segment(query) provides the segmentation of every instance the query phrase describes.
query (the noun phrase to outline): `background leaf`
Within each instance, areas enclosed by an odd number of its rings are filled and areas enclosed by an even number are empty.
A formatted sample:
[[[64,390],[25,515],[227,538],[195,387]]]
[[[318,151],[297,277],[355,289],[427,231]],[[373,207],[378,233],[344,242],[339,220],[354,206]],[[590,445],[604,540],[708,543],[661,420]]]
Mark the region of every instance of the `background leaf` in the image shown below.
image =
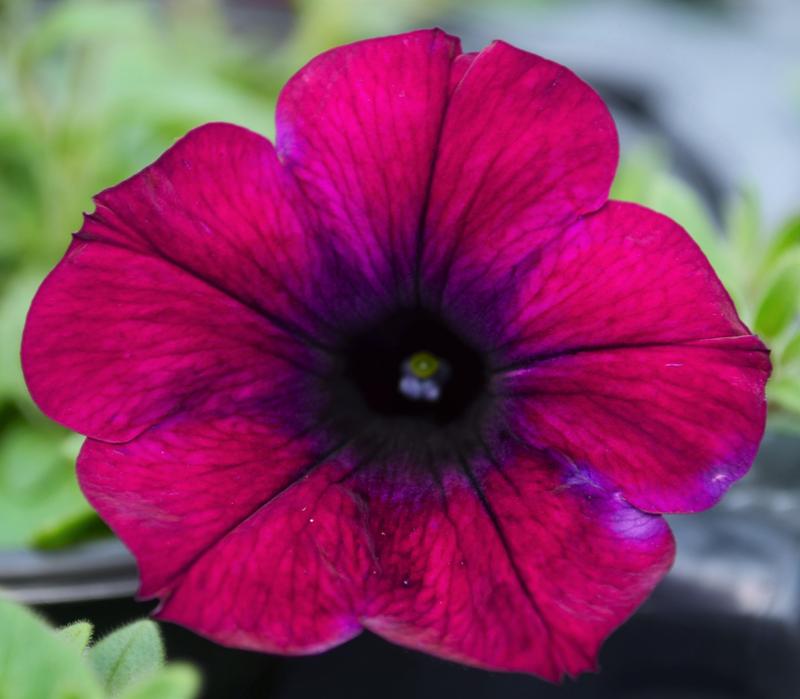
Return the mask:
[[[191,699],[196,696],[200,688],[200,675],[193,667],[179,663],[171,663],[163,668],[154,675],[141,682],[136,684],[120,695],[121,699]]]
[[[29,540],[32,547],[38,549],[56,549],[109,536],[110,530],[94,511],[89,508],[81,508],[80,511],[66,515],[59,519],[50,519],[49,522],[33,531]]]
[[[781,356],[781,362],[787,365],[800,364],[800,331],[792,336],[783,349]]]
[[[737,259],[744,264],[752,262],[754,254],[757,254],[762,242],[761,231],[761,217],[758,197],[752,189],[742,189],[738,196],[733,197],[729,200],[725,213],[725,229],[733,247],[737,253]]]
[[[800,414],[800,376],[779,376],[770,380],[767,385],[767,392],[769,400],[789,411]]]
[[[72,435],[58,427],[49,425],[33,426],[17,418],[5,426],[0,444],[0,547],[16,547],[31,543],[43,532],[49,532],[51,538],[64,522],[69,526],[78,519],[94,516],[93,511],[80,491],[74,476],[74,459],[82,438]]]
[[[794,215],[784,222],[770,243],[764,261],[765,265],[769,266],[774,264],[780,260],[784,255],[793,251],[800,250],[800,215]]]
[[[23,411],[30,406],[30,401],[20,367],[20,343],[25,320],[30,303],[45,274],[44,270],[36,270],[24,269],[11,276],[5,275],[5,284],[0,284],[0,400],[5,399],[19,404],[24,403]]]
[[[95,676],[83,661],[80,651],[74,643],[55,632],[29,610],[0,598],[0,698],[5,699],[101,699],[103,693]]]
[[[58,634],[81,652],[86,649],[92,637],[94,630],[92,624],[86,621],[78,621],[59,629]]]
[[[787,329],[800,312],[800,264],[786,266],[775,274],[758,306],[755,316],[754,330],[764,338],[768,340],[774,339]]]
[[[143,680],[154,673],[164,665],[165,651],[157,625],[149,620],[141,620],[119,629],[101,640],[89,650],[88,657],[91,664],[99,676],[103,686],[112,697],[118,695],[124,690]]]

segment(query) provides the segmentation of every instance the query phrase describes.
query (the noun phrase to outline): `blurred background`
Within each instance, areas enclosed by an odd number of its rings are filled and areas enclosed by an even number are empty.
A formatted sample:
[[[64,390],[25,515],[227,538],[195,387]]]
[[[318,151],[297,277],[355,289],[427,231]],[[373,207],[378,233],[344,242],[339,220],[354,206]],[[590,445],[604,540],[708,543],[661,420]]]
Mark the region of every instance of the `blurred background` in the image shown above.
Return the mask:
[[[96,193],[143,168],[190,128],[208,121],[232,121],[272,137],[275,101],[284,81],[316,53],[356,39],[436,24],[462,37],[466,50],[478,49],[496,37],[568,65],[601,92],[613,111],[622,136],[622,161],[612,196],[643,203],[674,217],[697,239],[732,295],[743,318],[770,345],[775,369],[769,388],[769,429],[755,468],[715,511],[691,518],[672,517],[681,551],[674,570],[644,609],[610,641],[602,657],[602,673],[556,689],[532,679],[466,670],[365,637],[318,659],[284,660],[218,649],[176,628],[166,628],[167,651],[202,667],[208,697],[390,696],[597,697],[766,697],[800,697],[800,3],[796,0],[371,0],[153,0],[0,0],[0,585],[11,598],[37,607],[55,624],[89,616],[101,630],[146,613],[148,607],[129,601],[136,585],[133,562],[84,501],[74,479],[74,460],[82,440],[46,420],[29,400],[19,368],[19,345],[25,314],[37,286],[63,252]]]

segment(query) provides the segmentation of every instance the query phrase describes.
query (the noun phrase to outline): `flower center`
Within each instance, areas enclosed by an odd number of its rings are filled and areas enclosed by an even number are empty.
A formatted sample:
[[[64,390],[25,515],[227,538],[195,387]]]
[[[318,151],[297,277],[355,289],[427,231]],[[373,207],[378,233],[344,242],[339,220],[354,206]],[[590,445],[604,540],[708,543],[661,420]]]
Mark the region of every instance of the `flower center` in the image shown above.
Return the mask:
[[[414,354],[402,363],[401,374],[397,389],[406,397],[412,400],[438,401],[441,397],[443,386],[450,374],[449,365],[429,352],[423,351]]]
[[[437,425],[446,425],[461,420],[470,414],[485,392],[486,384],[486,367],[482,354],[434,313],[416,309],[400,311],[351,333],[342,346],[341,372],[334,382],[339,409],[362,414],[368,417],[393,418],[410,418]]]

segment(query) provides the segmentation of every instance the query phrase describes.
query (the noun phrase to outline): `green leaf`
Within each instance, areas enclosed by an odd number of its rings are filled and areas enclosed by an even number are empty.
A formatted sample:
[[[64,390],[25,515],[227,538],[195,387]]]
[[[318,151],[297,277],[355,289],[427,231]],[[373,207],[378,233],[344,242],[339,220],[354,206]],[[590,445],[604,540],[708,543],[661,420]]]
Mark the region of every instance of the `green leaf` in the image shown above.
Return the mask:
[[[20,348],[23,328],[30,303],[45,274],[45,270],[22,270],[9,279],[0,289],[0,399],[6,397],[17,401],[21,400],[29,401],[20,363]]]
[[[82,440],[59,427],[47,424],[34,427],[19,419],[0,428],[0,548],[28,546],[39,537],[52,541],[60,537],[62,544],[73,543],[69,532],[76,533],[75,524],[95,515],[79,489],[75,476],[75,448]],[[58,532],[63,525],[67,526],[67,532]]]
[[[101,699],[103,694],[96,678],[83,661],[80,651],[75,644],[53,630],[29,610],[0,598],[0,698],[5,699]]]
[[[800,415],[800,377],[796,376],[783,376],[774,378],[767,383],[767,393],[768,401],[772,404],[778,405],[786,410]]]
[[[761,213],[759,200],[755,192],[751,189],[743,189],[740,194],[729,201],[726,209],[725,216],[726,231],[740,261],[747,264],[752,264],[753,259],[760,252]]]
[[[800,249],[800,214],[796,214],[784,222],[771,241],[767,252],[765,256],[765,264],[770,265],[780,260],[783,255],[795,249]]]
[[[165,653],[163,644],[158,627],[153,621],[141,620],[128,625],[105,637],[89,650],[88,655],[89,661],[98,674],[106,691],[112,696],[116,696],[134,683],[142,681],[163,666]]]
[[[787,342],[782,351],[780,358],[781,365],[789,365],[800,361],[800,332],[798,332]]]
[[[172,663],[159,670],[156,674],[133,686],[120,695],[120,699],[192,699],[197,696],[200,688],[200,680],[199,673],[191,666],[180,663]]]
[[[82,510],[45,525],[32,533],[30,540],[31,545],[35,548],[48,550],[62,548],[84,542],[107,537],[111,534],[110,529],[93,510]]]
[[[798,314],[800,310],[800,265],[789,265],[778,272],[774,277],[757,307],[754,324],[754,328],[757,333],[769,339],[776,337],[788,327]]]
[[[92,624],[86,621],[78,621],[61,628],[58,630],[58,634],[76,648],[81,651],[85,650],[91,640],[94,630]]]

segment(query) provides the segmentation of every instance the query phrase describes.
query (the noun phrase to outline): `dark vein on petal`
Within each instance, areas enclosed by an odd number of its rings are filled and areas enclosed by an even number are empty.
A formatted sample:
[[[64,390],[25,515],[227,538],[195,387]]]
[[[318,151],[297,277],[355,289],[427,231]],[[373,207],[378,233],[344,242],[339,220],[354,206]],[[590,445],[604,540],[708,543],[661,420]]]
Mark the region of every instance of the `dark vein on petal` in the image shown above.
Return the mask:
[[[333,456],[345,449],[355,438],[351,437],[343,440],[324,452],[317,458],[302,468],[291,478],[289,482],[274,493],[246,515],[228,527],[210,543],[204,546],[167,578],[160,587],[163,591],[179,577],[187,573],[198,561],[237,529],[257,515],[276,500],[323,465]],[[167,591],[161,599],[163,606],[174,592],[174,588]],[[161,596],[156,592],[152,597]]]
[[[467,460],[463,455],[459,453],[459,462],[482,507],[487,515],[496,533],[514,574],[525,596],[541,623],[546,635],[550,638],[551,634],[546,618],[526,582],[517,564],[506,535],[499,518],[483,490]]]
[[[330,323],[315,311],[287,285],[283,282],[282,275],[275,276],[271,271],[266,269],[249,250],[240,248],[241,240],[230,240],[229,243],[234,250],[241,255],[243,259],[248,258],[265,277],[273,282],[280,290],[285,295],[318,323],[332,327]],[[252,222],[240,205],[236,210],[240,220],[244,221],[262,243],[266,243],[261,229]],[[184,216],[191,220],[202,223],[202,219],[196,216],[193,211],[181,206],[180,208]],[[207,195],[204,189],[200,195],[207,211],[214,212],[215,208],[212,202],[208,200]],[[160,251],[158,244],[148,235],[138,233],[142,238],[147,241],[154,250]],[[222,231],[226,228],[225,222],[217,218],[216,227]],[[241,194],[241,189],[237,189],[237,193]],[[297,221],[297,213],[294,217]],[[229,204],[233,205],[232,199]],[[243,203],[240,199],[239,204]]]
[[[474,187],[468,204],[461,211],[455,224],[457,228],[454,240],[450,243],[443,269],[441,271],[442,278],[438,292],[437,307],[441,311],[445,298],[446,291],[450,281],[451,274],[458,252],[464,243],[466,224],[479,199],[479,195],[496,163],[504,154],[502,150],[497,152],[483,170],[477,183]]]
[[[449,68],[447,83],[444,88],[446,92],[439,123],[437,127],[433,144],[433,151],[427,175],[427,181],[416,234],[415,257],[413,274],[414,278],[414,293],[416,304],[421,305],[422,264],[424,253],[425,228],[430,204],[433,180],[440,153],[440,148],[450,102],[454,93],[472,68],[472,63],[467,69],[457,85],[450,89],[449,78],[452,71],[454,62],[461,54],[452,57]]]
[[[719,341],[726,341],[749,337],[748,335],[709,338],[694,338],[670,341],[636,342],[624,343],[626,342],[579,346],[535,355],[492,368],[490,373],[494,375],[512,372],[516,370],[523,369],[539,363],[567,356],[596,352],[628,350],[670,347],[677,347],[691,349],[717,349],[725,351],[769,352],[765,347],[717,347],[700,344],[704,342],[711,343]]]
[[[258,306],[219,284],[201,273],[183,264],[161,251],[151,253],[114,241],[105,240],[79,232],[74,234],[74,238],[90,243],[106,245],[127,251],[143,257],[163,262],[170,265],[210,287],[266,320],[276,327],[302,343],[329,354],[334,353],[334,348],[328,346],[309,334],[297,325]]]
[[[495,469],[498,474],[517,495],[520,496],[520,492],[517,486],[506,472],[502,465],[494,454],[481,433],[477,433],[477,438],[486,457]]]

